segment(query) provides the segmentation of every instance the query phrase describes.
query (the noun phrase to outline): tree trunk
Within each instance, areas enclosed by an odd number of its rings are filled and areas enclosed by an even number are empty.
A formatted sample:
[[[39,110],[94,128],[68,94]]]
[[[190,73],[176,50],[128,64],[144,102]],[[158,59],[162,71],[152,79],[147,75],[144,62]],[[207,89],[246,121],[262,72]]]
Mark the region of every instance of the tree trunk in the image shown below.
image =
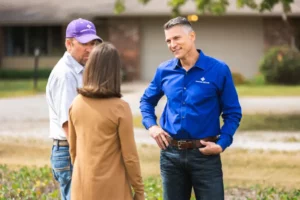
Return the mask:
[[[290,21],[286,13],[284,12],[283,11],[282,17],[284,24],[285,24],[290,37],[290,47],[295,50],[298,51],[299,51],[299,50],[296,45],[295,35],[295,31],[293,25]]]

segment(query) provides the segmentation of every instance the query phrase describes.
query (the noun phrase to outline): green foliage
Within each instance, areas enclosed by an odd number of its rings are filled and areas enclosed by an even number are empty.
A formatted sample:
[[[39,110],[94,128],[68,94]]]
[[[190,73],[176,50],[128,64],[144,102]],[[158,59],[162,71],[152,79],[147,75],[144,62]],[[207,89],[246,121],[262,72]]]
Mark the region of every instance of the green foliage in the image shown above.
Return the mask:
[[[238,8],[242,8],[242,7],[246,6],[252,9],[257,9],[258,5],[256,4],[255,0],[237,0],[237,6]]]
[[[226,11],[226,7],[229,5],[228,0],[195,0],[196,7],[199,13],[199,14],[208,13],[206,12],[218,15],[224,14]]]
[[[10,170],[6,165],[0,165],[0,200],[50,200],[59,199],[59,187],[52,177],[52,173],[50,168],[46,166],[41,168],[32,168],[24,167],[18,170]],[[296,189],[289,191],[287,191],[271,187],[272,188],[262,188],[258,186],[247,190],[254,190],[258,200],[259,199],[274,199],[291,200],[295,200],[300,198],[300,190]],[[162,185],[160,177],[151,177],[144,180],[144,184],[145,186],[146,200],[162,200]],[[243,196],[234,196],[238,199],[241,197],[248,198],[247,194],[239,194]],[[226,189],[224,193],[230,193],[230,189]],[[195,200],[194,194],[192,196],[191,200]]]
[[[115,4],[114,11],[116,14],[119,14],[125,11],[125,9],[124,0],[116,0]]]
[[[144,182],[146,197],[147,200],[162,200],[162,187],[161,182],[159,178],[149,178],[144,181]]]
[[[273,47],[266,53],[260,65],[260,70],[265,77],[265,79],[268,83],[283,84],[293,85],[300,84],[300,54],[299,52],[288,47]]]
[[[180,9],[181,6],[185,4],[186,0],[169,0],[168,3],[168,4],[172,9],[172,16],[174,16],[174,17],[179,15],[180,13],[179,9]]]
[[[50,168],[46,167],[40,168],[32,168],[24,167],[17,171],[12,171],[7,168],[7,166],[0,165],[0,200],[45,200],[53,200],[59,198],[59,194],[58,187],[52,177],[52,173]]]
[[[298,200],[300,197],[300,190],[295,190],[288,192],[283,190],[279,190],[273,187],[269,188],[259,189],[256,196],[258,198],[256,199],[267,200],[274,200],[278,199],[283,200]]]
[[[142,4],[146,4],[151,0],[139,0],[139,2],[141,2]]]
[[[9,80],[18,79],[32,79],[34,76],[34,70],[28,70],[10,69],[0,69],[0,80],[9,79]],[[38,78],[48,78],[50,74],[52,69],[39,69],[38,72]]]
[[[240,73],[236,72],[232,72],[232,77],[235,85],[239,85],[247,83],[246,82],[245,77]]]
[[[267,11],[271,11],[273,7],[277,4],[281,3],[283,7],[283,8],[286,13],[291,11],[291,9],[290,4],[294,2],[294,0],[264,0],[260,3],[259,7],[259,11],[261,12],[267,10]]]
[[[267,83],[265,83],[265,79],[263,75],[263,74],[260,73],[260,74],[255,75],[253,78],[247,81],[248,85],[259,86],[263,86]]]
[[[237,3],[238,8],[248,7],[252,9],[257,10],[260,12],[269,11],[271,11],[274,6],[278,4],[282,4],[283,9],[285,13],[291,12],[291,8],[290,4],[294,2],[294,0],[263,0],[258,3],[254,0],[236,0],[236,5]],[[208,13],[219,15],[224,14],[229,4],[228,0],[193,0],[199,14]],[[170,7],[172,12],[172,16],[176,16],[180,15],[180,8],[189,0],[168,0],[168,4]],[[115,13],[119,14],[125,11],[125,0],[115,0]],[[152,0],[136,0],[143,4],[146,4]]]

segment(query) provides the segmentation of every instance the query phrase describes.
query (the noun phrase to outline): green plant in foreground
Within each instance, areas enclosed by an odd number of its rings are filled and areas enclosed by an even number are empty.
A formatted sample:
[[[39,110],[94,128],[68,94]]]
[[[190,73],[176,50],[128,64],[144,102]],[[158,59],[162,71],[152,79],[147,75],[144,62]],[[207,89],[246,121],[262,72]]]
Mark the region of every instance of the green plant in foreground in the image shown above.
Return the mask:
[[[273,187],[269,187],[271,188],[267,188],[259,190],[258,190],[256,198],[262,200],[278,200],[276,199],[285,200],[296,200],[300,199],[300,189],[291,191],[288,192],[281,189],[277,189]]]
[[[55,182],[52,177],[51,169],[48,167],[37,168],[33,168],[23,167],[17,171],[13,171],[8,169],[6,165],[0,165],[0,200],[16,199],[29,200],[44,200],[59,199],[59,193]]]
[[[17,170],[11,170],[5,165],[0,165],[0,200],[52,200],[59,199],[59,190],[57,184],[52,177],[51,169],[47,166],[39,168],[33,167],[23,167]],[[225,196],[233,198],[230,199],[239,199],[241,196],[245,199],[273,200],[296,200],[300,199],[300,189],[293,189],[288,191],[272,187],[263,188],[259,185],[251,188],[225,188]],[[162,200],[162,185],[160,177],[149,177],[144,180],[146,200]],[[195,200],[193,193],[191,199],[191,200]]]

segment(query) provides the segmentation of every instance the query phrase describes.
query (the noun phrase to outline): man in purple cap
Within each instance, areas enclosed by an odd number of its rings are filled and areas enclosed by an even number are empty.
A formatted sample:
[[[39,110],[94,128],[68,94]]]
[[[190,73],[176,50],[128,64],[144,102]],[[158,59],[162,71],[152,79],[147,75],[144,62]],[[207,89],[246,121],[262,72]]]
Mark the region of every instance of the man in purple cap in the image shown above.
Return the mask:
[[[65,45],[67,50],[64,55],[55,66],[50,74],[46,88],[46,97],[48,105],[50,122],[50,138],[53,139],[53,144],[51,158],[51,164],[54,177],[60,184],[61,195],[61,199],[66,200],[70,200],[70,194],[72,171],[72,167],[69,153],[68,134],[68,113],[70,105],[77,94],[77,88],[82,87],[82,74],[90,53],[95,46],[103,41],[96,33],[96,29],[94,24],[87,20],[79,18],[70,22],[67,27]]]

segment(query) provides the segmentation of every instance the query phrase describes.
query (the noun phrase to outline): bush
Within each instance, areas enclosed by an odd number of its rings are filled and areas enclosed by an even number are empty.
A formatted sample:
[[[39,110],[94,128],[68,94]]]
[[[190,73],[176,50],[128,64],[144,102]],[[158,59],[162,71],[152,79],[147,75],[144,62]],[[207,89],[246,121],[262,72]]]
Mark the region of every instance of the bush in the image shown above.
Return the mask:
[[[256,75],[255,76],[246,82],[250,85],[260,86],[261,85],[265,85],[265,78],[263,74],[260,73]]]
[[[246,81],[244,76],[241,74],[236,72],[232,72],[232,77],[235,85],[238,85],[245,84]]]
[[[299,52],[288,47],[274,47],[269,50],[265,55],[260,65],[260,70],[264,76],[266,81],[266,82],[270,83],[281,84],[293,85],[300,84],[300,54]]]
[[[34,70],[28,70],[10,69],[0,69],[0,78],[1,80],[6,79],[11,79],[9,80],[16,79],[32,79],[34,76]],[[48,78],[50,74],[52,69],[39,69],[38,72],[38,78]]]

